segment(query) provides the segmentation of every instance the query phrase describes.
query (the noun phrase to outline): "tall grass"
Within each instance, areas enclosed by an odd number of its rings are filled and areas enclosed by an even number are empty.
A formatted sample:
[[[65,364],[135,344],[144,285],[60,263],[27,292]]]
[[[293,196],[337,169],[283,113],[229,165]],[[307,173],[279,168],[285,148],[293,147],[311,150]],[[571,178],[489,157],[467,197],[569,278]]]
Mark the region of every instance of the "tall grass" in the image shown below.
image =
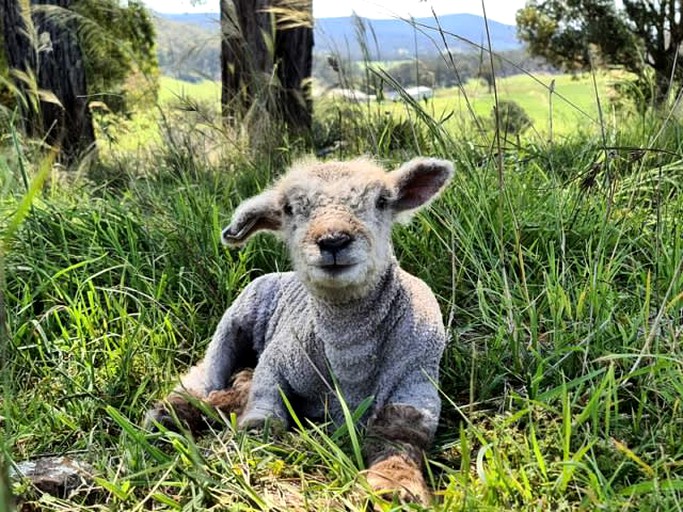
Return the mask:
[[[430,284],[440,303],[451,339],[442,367],[443,416],[427,471],[442,510],[679,510],[683,505],[682,335],[683,331],[683,218],[681,126],[676,119],[605,117],[602,136],[585,131],[550,142],[530,136],[518,144],[493,145],[489,136],[453,132],[421,102],[406,98],[406,118],[387,114],[372,105],[346,105],[318,113],[317,126],[339,144],[332,157],[371,153],[390,167],[418,153],[452,159],[458,171],[450,189],[430,210],[395,232],[395,248],[404,267]],[[63,498],[50,498],[21,483],[13,489],[41,510],[115,509],[343,510],[361,508],[366,500],[352,410],[345,426],[334,433],[302,421],[281,437],[260,437],[234,431],[234,422],[202,439],[170,432],[148,433],[139,427],[145,409],[171,386],[175,377],[200,357],[224,308],[257,274],[289,268],[282,245],[263,235],[238,252],[220,247],[219,234],[235,205],[281,172],[298,149],[283,146],[274,154],[245,152],[236,144],[214,158],[206,158],[206,137],[221,137],[165,110],[164,135],[149,151],[113,155],[80,179],[64,181],[48,160],[25,158],[20,141],[3,141],[0,178],[6,336],[3,363],[3,452],[14,461],[60,452],[90,461],[95,468],[94,483]],[[49,185],[38,187],[49,171]]]

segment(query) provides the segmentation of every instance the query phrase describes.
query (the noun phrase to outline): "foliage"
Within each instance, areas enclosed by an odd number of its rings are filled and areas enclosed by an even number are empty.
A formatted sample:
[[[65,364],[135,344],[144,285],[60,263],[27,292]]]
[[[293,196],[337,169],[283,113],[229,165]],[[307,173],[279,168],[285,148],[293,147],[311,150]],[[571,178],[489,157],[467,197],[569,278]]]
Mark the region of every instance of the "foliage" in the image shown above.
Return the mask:
[[[421,86],[434,87],[435,83],[435,77],[433,72],[428,69],[427,65],[420,61],[413,62],[411,61],[406,61],[387,68],[387,72],[395,79],[398,84],[405,88],[419,85]]]
[[[545,58],[554,65],[571,71],[592,69],[599,66],[619,65],[632,72],[642,76],[648,68],[654,71],[656,88],[652,91],[644,87],[643,92],[659,106],[666,100],[672,76],[678,85],[683,75],[682,67],[676,65],[678,48],[683,41],[682,3],[678,1],[663,1],[643,2],[639,0],[623,0],[623,8],[618,9],[614,0],[531,0],[517,14],[518,33],[521,39],[528,43],[531,53]]]
[[[86,71],[89,89],[93,95],[106,102],[109,109],[118,112],[134,109],[138,106],[153,104],[156,98],[158,75],[154,25],[150,14],[141,2],[137,0],[128,1],[126,7],[118,0],[76,0],[71,9],[78,14],[80,38],[86,61]]]
[[[158,86],[158,68],[157,64],[154,27],[150,14],[139,1],[131,0],[124,8],[119,0],[75,0],[69,10],[49,5],[33,5],[34,12],[41,12],[67,27],[78,26],[79,39],[84,56],[89,95],[106,104],[109,110],[120,112],[155,103]],[[9,78],[0,40],[0,77]],[[9,97],[2,103],[9,106],[13,103]]]
[[[493,107],[491,114],[491,119],[494,129],[498,129],[504,136],[511,135],[515,136],[521,134],[531,127],[532,123],[531,119],[519,104],[512,100],[501,100],[498,105]]]
[[[489,83],[493,78],[490,72],[490,65],[487,57],[479,51],[467,51],[455,55],[452,61],[446,56],[421,57],[417,62],[413,59],[397,61],[372,61],[371,65],[376,69],[384,69],[403,87],[411,87],[417,85],[416,70],[420,85],[441,88],[458,86],[475,77],[480,77]],[[364,83],[366,79],[362,63],[349,61],[338,55],[333,56],[316,54],[314,60],[313,76],[323,85],[329,87],[352,87],[367,91],[372,90]],[[532,57],[524,50],[509,50],[496,53],[494,60],[496,78],[508,77],[528,72],[551,72],[555,69],[542,59]]]

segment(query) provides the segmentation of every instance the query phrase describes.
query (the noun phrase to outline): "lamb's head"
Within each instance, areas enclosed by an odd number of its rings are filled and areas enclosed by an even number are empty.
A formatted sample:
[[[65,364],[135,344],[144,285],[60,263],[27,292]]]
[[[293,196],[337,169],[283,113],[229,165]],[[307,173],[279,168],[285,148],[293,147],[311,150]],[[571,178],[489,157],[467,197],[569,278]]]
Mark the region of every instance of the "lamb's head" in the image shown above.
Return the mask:
[[[412,160],[389,174],[370,160],[360,159],[344,162],[303,162],[294,166],[271,188],[241,204],[235,212],[231,223],[222,233],[223,242],[229,245],[239,245],[258,230],[270,230],[279,232],[287,243],[296,271],[312,293],[330,298],[348,299],[360,297],[372,288],[392,261],[391,226],[398,218],[419,208],[436,196],[449,180],[453,172],[452,165],[447,161],[425,158]]]

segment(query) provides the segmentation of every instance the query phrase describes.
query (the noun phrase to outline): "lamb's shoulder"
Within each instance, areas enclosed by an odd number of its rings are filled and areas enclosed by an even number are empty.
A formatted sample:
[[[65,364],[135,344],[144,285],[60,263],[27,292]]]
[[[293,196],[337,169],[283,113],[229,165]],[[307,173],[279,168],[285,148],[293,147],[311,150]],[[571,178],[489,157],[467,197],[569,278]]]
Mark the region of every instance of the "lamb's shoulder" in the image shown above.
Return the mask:
[[[226,313],[226,317],[230,317],[230,323],[221,323],[238,327],[249,338],[249,342],[259,355],[272,338],[275,331],[282,322],[288,316],[288,312],[295,308],[297,303],[305,302],[306,290],[294,272],[276,272],[260,276],[249,283],[235,300]],[[219,331],[223,328],[219,324]]]
[[[401,285],[405,302],[404,306],[407,314],[403,316],[407,322],[413,326],[421,330],[427,328],[430,333],[440,338],[445,338],[445,333],[443,321],[440,309],[437,301],[431,289],[425,282],[400,268],[397,276]],[[403,333],[404,336],[408,333]]]
[[[292,286],[302,285],[295,272],[289,272],[276,272],[264,274],[250,282],[244,289],[240,297],[247,296],[252,300],[256,300],[265,303],[278,299],[281,294],[286,291]]]
[[[278,272],[264,275],[258,279],[264,281],[260,286],[260,293],[263,302],[268,302],[272,311],[268,323],[266,338],[271,339],[284,331],[290,332],[302,328],[305,320],[309,314],[309,293],[295,272]]]
[[[295,368],[301,366],[318,348],[314,334],[313,315],[311,311],[309,292],[294,272],[266,274],[251,283],[258,291],[253,301],[258,303],[257,309],[263,309],[264,319],[256,324],[258,328],[257,350],[260,359],[274,370],[288,374]],[[267,303],[266,307],[260,306]]]
[[[244,420],[247,424],[253,420],[273,415],[285,422],[287,415],[279,393],[284,392],[297,411],[305,416],[322,417],[323,411],[319,404],[325,389],[321,380],[327,374],[322,347],[314,335],[313,322],[308,292],[295,273],[276,273],[261,277],[262,282],[256,284],[260,289],[259,294],[265,294],[262,301],[268,301],[272,309],[263,332],[263,342],[252,383],[250,404]]]

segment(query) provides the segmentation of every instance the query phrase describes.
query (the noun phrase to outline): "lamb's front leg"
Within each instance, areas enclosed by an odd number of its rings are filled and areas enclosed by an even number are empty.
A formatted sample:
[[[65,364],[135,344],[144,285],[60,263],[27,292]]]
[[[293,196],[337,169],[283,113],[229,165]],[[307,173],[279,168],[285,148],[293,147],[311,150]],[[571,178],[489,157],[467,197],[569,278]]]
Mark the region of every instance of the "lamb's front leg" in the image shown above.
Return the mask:
[[[286,429],[288,415],[282,397],[282,393],[288,395],[289,387],[279,368],[278,351],[271,346],[262,355],[254,372],[253,384],[250,389],[248,402],[239,421],[239,426],[244,429],[251,430],[259,430],[267,428],[276,432]]]
[[[407,405],[388,405],[379,411],[369,422],[364,446],[364,453],[368,465],[367,480],[371,488],[379,494],[391,498],[396,496],[403,502],[419,503],[425,505],[429,504],[430,494],[423,475],[424,453],[429,446],[431,438],[431,431],[424,421],[423,414],[414,407]]]
[[[228,416],[233,412],[239,417],[246,407],[251,386],[253,374],[251,368],[234,373],[230,386],[223,389],[211,391],[207,396],[188,390],[181,390],[177,389],[172,392],[162,401],[157,402],[153,408],[148,412],[145,422],[150,427],[158,423],[171,430],[177,428],[176,420],[194,433],[199,433],[207,429],[210,423],[207,417],[195,404],[200,401],[207,406]],[[190,371],[199,371],[201,364],[195,367]]]
[[[240,325],[245,317],[237,315],[234,304],[223,316],[209,345],[204,360],[192,368],[181,378],[181,382],[164,400],[157,402],[147,414],[145,422],[149,427],[159,423],[170,429],[176,428],[176,419],[191,431],[197,434],[208,427],[207,418],[195,404],[201,402],[226,414],[232,413],[241,414],[245,408],[250,391],[252,374],[251,370],[240,372],[233,374],[236,369],[255,364],[255,352],[249,330]]]

